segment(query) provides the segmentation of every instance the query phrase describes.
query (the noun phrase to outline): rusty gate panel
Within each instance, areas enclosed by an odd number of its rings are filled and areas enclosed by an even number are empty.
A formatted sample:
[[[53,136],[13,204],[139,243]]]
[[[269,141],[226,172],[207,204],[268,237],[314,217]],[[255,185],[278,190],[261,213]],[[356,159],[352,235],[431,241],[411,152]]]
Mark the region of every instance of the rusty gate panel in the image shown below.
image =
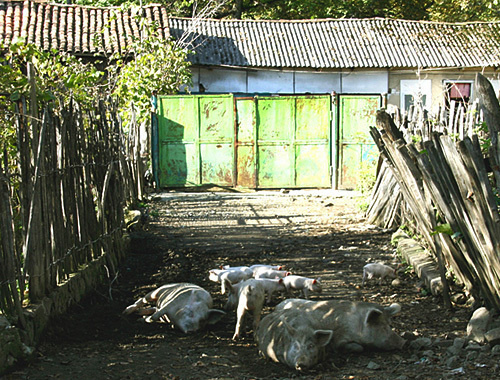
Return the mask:
[[[199,131],[201,174],[200,184],[207,184],[211,183],[223,186],[235,186],[233,174],[234,146],[234,109],[232,96],[198,96],[200,121]]]
[[[256,169],[256,109],[254,97],[235,98],[236,120],[236,154],[237,160],[236,167],[237,185],[242,187],[253,188],[257,188]]]
[[[355,189],[358,183],[361,171],[374,169],[378,158],[378,150],[372,139],[368,127],[376,125],[376,111],[381,107],[381,97],[378,95],[341,95],[339,99],[339,146],[338,189]]]
[[[323,96],[296,96],[256,97],[257,107],[257,188],[327,187],[331,186],[330,170],[331,162],[331,98],[328,94]]]
[[[235,184],[233,173],[234,149],[234,112],[232,95],[213,95],[207,96],[189,95],[159,97],[158,112],[158,171],[159,187],[178,187],[199,185],[209,183],[226,186],[231,186]]]
[[[295,187],[330,187],[331,183],[330,174],[331,158],[331,100],[330,96],[318,96],[310,97],[299,97],[295,99],[296,114],[295,151]]]
[[[158,150],[159,158],[158,173],[159,187],[180,186],[184,186],[198,183],[199,173],[195,163],[199,161],[196,147],[197,131],[194,127],[197,123],[197,118],[194,112],[196,108],[196,100],[193,96],[178,97],[160,98],[158,106],[159,107],[158,118]]]
[[[257,163],[258,175],[257,184],[259,188],[270,188],[293,187],[294,184],[292,147],[295,127],[294,112],[294,101],[292,97],[257,97],[257,134],[258,138],[257,153]]]

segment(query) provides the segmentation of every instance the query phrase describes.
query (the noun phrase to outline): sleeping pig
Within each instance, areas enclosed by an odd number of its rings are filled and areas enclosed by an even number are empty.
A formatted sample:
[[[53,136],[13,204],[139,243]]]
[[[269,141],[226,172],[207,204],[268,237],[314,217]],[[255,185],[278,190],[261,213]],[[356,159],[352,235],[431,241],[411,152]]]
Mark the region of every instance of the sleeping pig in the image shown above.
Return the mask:
[[[361,352],[366,349],[383,350],[392,350],[401,349],[406,341],[391,329],[391,317],[399,313],[401,309],[400,304],[393,304],[385,307],[374,303],[364,302],[329,300],[331,301],[313,301],[301,299],[287,299],[276,306],[276,311],[290,309],[300,311],[307,315],[316,329],[331,329],[334,334],[329,346],[336,350],[352,352]]]
[[[283,363],[297,370],[303,370],[312,367],[324,358],[325,354],[325,348],[332,338],[333,334],[332,330],[324,329],[316,329],[313,324],[308,315],[299,310],[289,309],[281,310],[277,310],[265,316],[262,320],[254,334],[260,353],[274,361]]]
[[[213,302],[210,293],[204,289],[196,285],[188,283],[175,283],[161,286],[155,290],[150,292],[125,309],[123,314],[130,314],[135,311],[144,316],[148,316],[145,322],[153,322],[157,321],[170,323],[173,327],[178,329],[185,333],[193,332],[202,328],[207,324],[213,324],[217,322],[224,316],[225,312],[221,310],[213,309]],[[149,304],[154,304],[155,306],[144,308],[143,307]]]

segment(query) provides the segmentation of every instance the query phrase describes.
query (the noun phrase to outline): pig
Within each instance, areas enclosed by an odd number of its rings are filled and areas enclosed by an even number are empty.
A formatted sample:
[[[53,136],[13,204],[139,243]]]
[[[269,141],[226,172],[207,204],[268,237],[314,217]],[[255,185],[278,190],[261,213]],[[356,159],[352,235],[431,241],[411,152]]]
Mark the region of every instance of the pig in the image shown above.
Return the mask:
[[[291,309],[301,311],[311,319],[313,327],[319,329],[330,329],[334,332],[334,336],[329,345],[333,350],[358,353],[368,349],[388,351],[402,349],[406,341],[391,329],[390,323],[392,317],[400,312],[401,308],[400,304],[393,304],[385,307],[374,303],[349,301],[342,300],[314,301],[299,299],[288,299],[277,305],[275,311]]]
[[[245,315],[248,311],[253,313],[253,330],[255,331],[259,324],[262,310],[265,298],[265,288],[261,281],[254,279],[249,279],[234,285],[227,280],[225,280],[225,285],[230,293],[228,301],[226,304],[226,310],[236,308],[236,314],[237,320],[234,334],[232,338],[234,340],[240,338],[243,331],[245,319]]]
[[[261,278],[275,279],[279,278],[283,278],[291,274],[290,272],[283,270],[278,270],[262,267],[254,270],[253,275],[254,273],[254,278],[258,279]]]
[[[254,335],[260,354],[276,362],[280,362],[290,367],[299,371],[312,367],[325,357],[325,348],[331,340],[333,335],[333,331],[328,329],[317,329],[313,327],[307,315],[299,310],[290,309],[275,311],[265,316],[262,320],[254,334]]]
[[[286,291],[286,287],[285,287],[283,278],[275,279],[269,279],[263,278],[261,279],[257,279],[263,284],[265,291],[267,295],[267,302],[268,304],[272,302],[273,296],[275,292],[284,292]]]
[[[252,277],[254,272],[247,267],[240,267],[235,269],[232,268],[228,269],[213,269],[209,271],[209,280],[216,282],[221,283],[221,293],[224,294],[226,293],[225,284],[226,279],[233,284],[243,281]]]
[[[287,292],[290,296],[293,290],[300,290],[303,294],[307,300],[310,292],[322,292],[322,286],[320,278],[314,279],[301,276],[293,275],[289,275],[284,278],[284,284]]]
[[[282,270],[284,269],[282,265],[274,265],[258,264],[254,264],[249,267],[254,273],[254,277],[259,270],[267,269],[272,270]]]
[[[209,292],[202,288],[196,285],[188,283],[174,283],[162,286],[150,292],[125,309],[123,314],[130,314],[136,311],[141,315],[146,316],[145,320],[150,323],[155,321],[170,323],[172,327],[176,328],[185,333],[190,333],[202,329],[205,325],[217,323],[225,314],[223,310],[212,309],[213,301]],[[142,308],[149,304],[155,304],[155,307]]]
[[[393,279],[397,278],[396,270],[390,266],[379,263],[368,263],[363,268],[363,273],[362,286],[364,286],[366,279],[380,278],[379,285],[382,285],[382,281],[387,277]]]

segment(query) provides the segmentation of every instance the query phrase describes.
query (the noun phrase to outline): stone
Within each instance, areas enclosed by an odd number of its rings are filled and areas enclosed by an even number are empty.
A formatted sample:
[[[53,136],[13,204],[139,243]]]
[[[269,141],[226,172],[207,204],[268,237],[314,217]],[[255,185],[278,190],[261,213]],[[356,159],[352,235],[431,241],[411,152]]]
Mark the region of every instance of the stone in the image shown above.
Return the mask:
[[[495,345],[491,350],[491,355],[494,356],[500,356],[500,345]]]
[[[375,370],[380,369],[380,365],[372,361],[370,361],[367,366],[368,370],[369,369]]]
[[[418,350],[422,348],[427,348],[431,346],[432,344],[432,342],[430,338],[421,337],[414,340],[409,343],[409,346],[411,349]]]
[[[461,360],[457,355],[453,355],[455,356],[451,356],[446,362],[446,365],[448,369],[454,369],[461,366]]]
[[[474,351],[467,353],[466,360],[470,362],[471,362],[475,361],[478,357],[480,352]]]
[[[486,341],[492,345],[493,346],[500,344],[500,328],[494,328],[494,329],[487,331],[484,336]]]
[[[468,338],[475,341],[475,342],[482,343],[485,341],[485,334],[488,328],[489,324],[491,320],[491,314],[484,306],[475,310],[467,326],[467,334]]]
[[[452,356],[455,356],[460,354],[465,344],[465,339],[461,338],[455,338],[452,346],[447,348],[447,353]]]

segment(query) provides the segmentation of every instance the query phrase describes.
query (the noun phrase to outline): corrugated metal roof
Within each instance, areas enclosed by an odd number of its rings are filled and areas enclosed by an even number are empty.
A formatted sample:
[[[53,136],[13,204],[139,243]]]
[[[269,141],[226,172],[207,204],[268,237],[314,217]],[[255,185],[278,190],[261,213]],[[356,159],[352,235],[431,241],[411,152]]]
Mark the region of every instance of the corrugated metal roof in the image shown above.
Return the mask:
[[[166,39],[170,35],[178,39],[184,34],[189,45],[196,54],[189,57],[193,64],[272,68],[303,68],[326,69],[360,68],[471,67],[500,66],[500,22],[452,23],[439,23],[376,18],[372,19],[340,19],[284,21],[223,20],[168,18],[167,9],[159,5],[147,5],[143,12],[147,18],[158,23],[161,36]],[[126,51],[133,39],[139,37],[139,23],[133,9],[87,7],[74,5],[50,4],[32,1],[0,2],[0,42],[9,43],[18,37],[23,37],[47,50],[52,49],[78,54],[100,54]],[[95,42],[95,37],[102,35],[102,49]]]

